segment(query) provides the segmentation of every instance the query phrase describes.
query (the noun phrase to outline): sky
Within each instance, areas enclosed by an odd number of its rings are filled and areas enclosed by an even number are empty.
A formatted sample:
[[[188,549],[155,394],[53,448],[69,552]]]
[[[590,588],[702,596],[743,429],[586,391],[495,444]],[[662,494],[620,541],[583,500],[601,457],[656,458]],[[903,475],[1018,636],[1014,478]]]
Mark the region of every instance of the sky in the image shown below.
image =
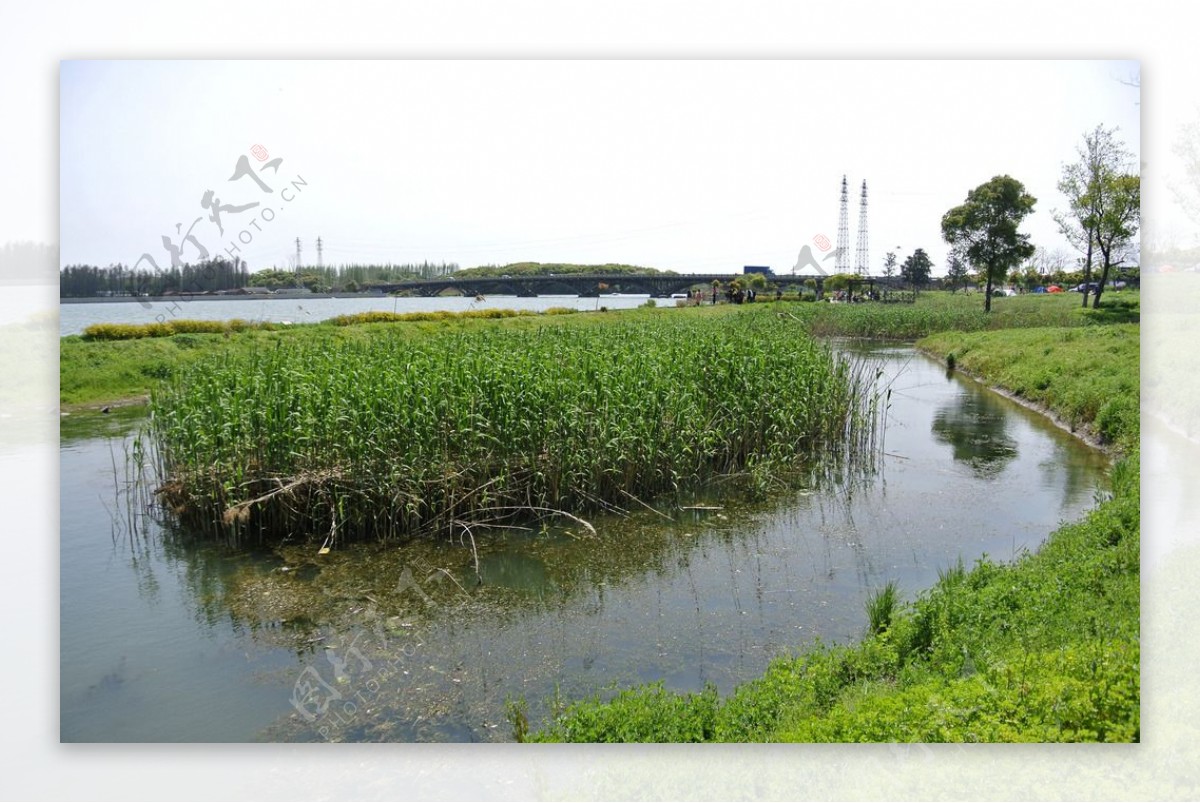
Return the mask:
[[[1140,91],[1128,84],[1141,74],[1138,61],[778,61],[624,60],[200,61],[65,61],[60,68],[60,264],[170,265],[165,235],[185,262],[201,254],[239,256],[253,269],[294,267],[298,237],[303,265],[315,264],[320,236],[323,264],[453,262],[462,267],[523,261],[634,264],[683,272],[740,272],[744,265],[767,265],[779,273],[790,272],[805,244],[821,259],[820,235],[837,245],[842,177],[849,183],[849,244],[857,247],[862,181],[868,190],[868,265],[878,275],[888,250],[903,258],[923,247],[944,274],[947,248],[940,235],[940,218],[978,185],[1001,173],[1014,176],[1039,200],[1023,227],[1036,246],[1069,251],[1051,216],[1067,204],[1055,186],[1089,130],[1111,126],[1134,155],[1140,154]]]

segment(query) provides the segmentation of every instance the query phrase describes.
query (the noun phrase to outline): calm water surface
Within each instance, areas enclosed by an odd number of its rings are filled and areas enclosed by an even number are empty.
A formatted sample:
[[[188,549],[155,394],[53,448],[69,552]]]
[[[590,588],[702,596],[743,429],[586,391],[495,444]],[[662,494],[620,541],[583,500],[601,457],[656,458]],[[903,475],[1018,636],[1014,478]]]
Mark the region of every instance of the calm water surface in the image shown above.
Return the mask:
[[[456,542],[340,549],[320,557],[314,544],[257,554],[201,544],[141,517],[145,532],[131,536],[113,475],[122,477],[130,420],[65,421],[62,429],[61,608],[61,730],[64,741],[378,740],[483,741],[510,739],[505,703],[524,698],[534,725],[548,715],[554,699],[570,700],[649,680],[687,691],[712,683],[723,693],[761,673],[772,656],[822,640],[835,643],[860,637],[867,623],[862,603],[873,590],[895,579],[909,600],[960,558],[968,565],[983,554],[1005,560],[1034,547],[1061,522],[1078,518],[1104,486],[1105,458],[1031,413],[903,347],[847,345],[881,364],[892,389],[882,464],[872,478],[831,488],[791,492],[756,506],[729,506],[710,496],[695,511],[662,504],[659,511],[593,519],[598,535],[589,538],[577,528],[478,534],[478,573],[471,549]]]

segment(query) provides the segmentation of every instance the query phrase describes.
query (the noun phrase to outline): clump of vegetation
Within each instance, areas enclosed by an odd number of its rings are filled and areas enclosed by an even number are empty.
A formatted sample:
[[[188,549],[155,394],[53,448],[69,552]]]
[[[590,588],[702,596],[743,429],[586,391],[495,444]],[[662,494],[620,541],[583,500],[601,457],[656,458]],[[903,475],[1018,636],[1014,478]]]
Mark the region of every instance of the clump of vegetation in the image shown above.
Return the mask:
[[[1128,293],[1116,300],[1111,309],[1089,310],[1079,309],[1078,299],[1066,294],[1033,294],[996,300],[990,313],[982,310],[972,296],[939,292],[922,292],[914,304],[887,304],[873,303],[789,305],[787,313],[802,321],[814,335],[906,340],[913,340],[936,333],[953,331],[964,332],[992,331],[1036,327],[1075,327],[1139,322],[1138,293]]]
[[[869,596],[864,606],[868,617],[869,632],[876,635],[885,632],[891,625],[899,604],[899,589],[897,583],[893,580],[887,582],[884,587]]]
[[[86,327],[83,334],[84,340],[99,341],[124,340],[147,338],[169,337],[179,334],[219,334],[234,333],[250,330],[273,330],[278,326],[270,322],[253,322],[237,319],[226,321],[217,321],[177,319],[173,320],[141,324],[98,323]]]
[[[330,343],[314,339],[232,354],[194,364],[157,388],[152,398],[153,436],[159,453],[164,499],[189,520],[212,527],[223,523],[278,537],[387,538],[437,530],[461,535],[508,516],[547,510],[580,511],[676,491],[717,475],[785,468],[869,447],[875,434],[874,378],[836,359],[801,329],[768,313],[718,316],[653,316],[589,326],[453,329],[402,340],[379,328],[369,337]]]
[[[338,326],[343,326],[374,323],[445,321],[460,319],[486,319],[490,320],[538,314],[530,310],[494,309],[486,309],[468,310],[457,312],[441,310],[435,311],[419,311],[400,313],[381,311],[370,311],[333,317],[329,322]]]

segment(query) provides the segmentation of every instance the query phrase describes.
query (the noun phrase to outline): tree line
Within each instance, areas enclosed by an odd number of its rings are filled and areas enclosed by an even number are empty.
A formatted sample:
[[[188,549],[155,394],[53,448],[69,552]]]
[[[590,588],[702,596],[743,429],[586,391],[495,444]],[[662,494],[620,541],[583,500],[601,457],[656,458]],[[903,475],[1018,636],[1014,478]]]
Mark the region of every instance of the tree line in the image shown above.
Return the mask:
[[[195,264],[186,264],[161,270],[135,269],[119,264],[102,267],[87,265],[69,265],[60,270],[60,298],[143,296],[208,293],[239,290],[248,287],[264,287],[272,290],[303,289],[319,292],[369,290],[372,286],[422,278],[434,278],[457,272],[457,263],[415,263],[372,265],[357,264],[322,267],[303,267],[300,271],[268,269],[251,273],[244,260],[216,258]]]
[[[247,286],[251,275],[244,260],[217,258],[194,264],[187,264],[160,270],[132,268],[120,263],[103,267],[87,265],[68,265],[60,270],[60,298],[70,298],[114,296],[156,296],[180,293],[201,293],[231,290]]]

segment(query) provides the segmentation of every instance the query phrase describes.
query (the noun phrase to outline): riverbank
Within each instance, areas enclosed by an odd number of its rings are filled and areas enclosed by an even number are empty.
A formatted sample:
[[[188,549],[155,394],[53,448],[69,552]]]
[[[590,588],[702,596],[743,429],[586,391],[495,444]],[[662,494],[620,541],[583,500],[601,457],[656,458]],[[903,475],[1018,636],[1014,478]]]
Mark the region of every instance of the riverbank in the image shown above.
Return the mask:
[[[593,699],[574,704],[530,740],[594,742],[779,741],[810,742],[965,742],[1138,741],[1140,736],[1139,526],[1138,461],[1135,455],[1120,463],[1113,476],[1113,495],[1079,523],[1056,530],[1041,549],[1008,565],[982,560],[969,571],[960,565],[944,571],[934,587],[907,604],[881,593],[872,600],[875,631],[855,645],[821,647],[807,653],[776,659],[761,678],[744,684],[723,701],[712,688],[698,694],[678,695],[653,685],[626,691],[607,701]],[[528,734],[517,705],[514,718],[517,737]]]
[[[947,332],[921,341],[918,346],[969,370],[982,381],[1045,407],[1079,428],[1090,428],[1124,456],[1112,469],[1112,493],[1081,521],[1055,530],[1040,549],[1008,564],[981,559],[970,571],[961,565],[941,571],[939,582],[910,602],[901,601],[890,583],[868,601],[869,631],[858,644],[824,647],[775,660],[762,677],[742,685],[724,700],[711,687],[698,694],[675,694],[656,684],[574,703],[532,735],[519,703],[510,713],[516,738],[538,741],[802,741],[986,741],[1138,741],[1140,737],[1140,515],[1137,386],[1138,326],[1121,325],[1079,329],[1054,328],[978,333]]]
[[[1059,425],[1099,447],[1114,451],[1136,447],[1139,431],[1140,326],[1133,323],[1081,328],[1048,327],[983,333],[943,332],[923,338],[915,343],[918,349],[946,364],[950,369],[962,371],[1009,397],[1044,414]]]

